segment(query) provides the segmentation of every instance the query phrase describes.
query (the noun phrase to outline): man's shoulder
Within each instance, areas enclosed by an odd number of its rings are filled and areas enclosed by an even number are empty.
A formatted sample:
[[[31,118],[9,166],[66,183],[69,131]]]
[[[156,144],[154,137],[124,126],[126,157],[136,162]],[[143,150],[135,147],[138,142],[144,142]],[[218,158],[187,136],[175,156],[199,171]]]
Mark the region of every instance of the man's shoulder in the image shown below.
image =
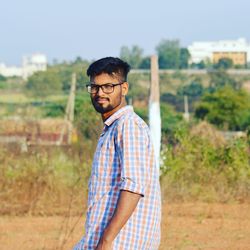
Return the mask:
[[[123,127],[125,125],[130,124],[131,127],[131,125],[138,126],[140,128],[144,129],[148,129],[148,126],[144,120],[138,115],[133,111],[125,113],[123,116],[122,115],[118,121],[118,127]]]

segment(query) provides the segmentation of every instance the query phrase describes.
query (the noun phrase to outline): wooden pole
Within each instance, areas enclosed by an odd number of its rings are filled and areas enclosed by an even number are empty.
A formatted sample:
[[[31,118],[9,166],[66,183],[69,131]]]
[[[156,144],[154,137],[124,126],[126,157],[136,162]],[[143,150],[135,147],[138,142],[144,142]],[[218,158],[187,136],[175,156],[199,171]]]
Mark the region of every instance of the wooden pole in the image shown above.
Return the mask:
[[[69,144],[71,144],[72,133],[73,131],[74,111],[75,101],[76,81],[76,74],[74,73],[73,72],[72,76],[70,92],[67,104],[64,118],[65,124],[63,127],[62,131],[61,129],[60,137],[57,144],[60,145],[62,144],[63,140],[63,136],[65,132],[66,131],[68,127],[67,142]]]
[[[151,58],[151,83],[150,87],[149,108],[149,125],[152,138],[153,142],[154,150],[156,158],[156,163],[159,169],[160,165],[160,159],[161,137],[161,126],[160,107],[160,103],[159,82],[158,55],[153,55]]]
[[[188,123],[190,118],[189,113],[188,98],[188,97],[186,94],[184,97],[184,115],[183,115],[185,120],[186,120]]]

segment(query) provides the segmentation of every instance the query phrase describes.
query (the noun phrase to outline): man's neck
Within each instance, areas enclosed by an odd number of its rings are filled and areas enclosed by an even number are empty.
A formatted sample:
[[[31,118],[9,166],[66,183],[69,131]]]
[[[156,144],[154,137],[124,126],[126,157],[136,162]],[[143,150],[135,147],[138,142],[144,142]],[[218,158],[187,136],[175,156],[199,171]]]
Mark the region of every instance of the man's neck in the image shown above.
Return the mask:
[[[102,119],[104,123],[111,115],[112,115],[117,111],[122,108],[126,106],[127,105],[125,101],[124,100],[121,104],[112,110],[106,113],[102,114]]]

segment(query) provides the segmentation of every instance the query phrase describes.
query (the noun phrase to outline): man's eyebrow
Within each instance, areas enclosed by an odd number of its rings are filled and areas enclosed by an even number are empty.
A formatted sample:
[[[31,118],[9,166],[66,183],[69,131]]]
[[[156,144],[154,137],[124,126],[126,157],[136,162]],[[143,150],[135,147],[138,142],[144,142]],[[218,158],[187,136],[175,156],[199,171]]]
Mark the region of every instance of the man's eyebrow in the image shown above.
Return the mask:
[[[99,86],[106,85],[111,84],[109,85],[118,84],[116,83],[111,83],[111,82],[100,84],[101,85],[91,82],[91,85],[95,85]]]

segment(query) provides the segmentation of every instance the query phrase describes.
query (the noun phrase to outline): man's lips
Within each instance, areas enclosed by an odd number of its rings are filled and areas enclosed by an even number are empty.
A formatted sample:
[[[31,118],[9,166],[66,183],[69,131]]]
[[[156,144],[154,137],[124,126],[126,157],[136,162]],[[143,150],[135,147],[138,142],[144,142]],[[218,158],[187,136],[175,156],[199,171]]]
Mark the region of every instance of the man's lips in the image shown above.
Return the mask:
[[[107,102],[108,100],[108,98],[99,98],[101,97],[95,99],[96,102],[101,104]]]

